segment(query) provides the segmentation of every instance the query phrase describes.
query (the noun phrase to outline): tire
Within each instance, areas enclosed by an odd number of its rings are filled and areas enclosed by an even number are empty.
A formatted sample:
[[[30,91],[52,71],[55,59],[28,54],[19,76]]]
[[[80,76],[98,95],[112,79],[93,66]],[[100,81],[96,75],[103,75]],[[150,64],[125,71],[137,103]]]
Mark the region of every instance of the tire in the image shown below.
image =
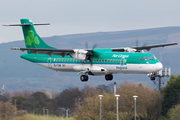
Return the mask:
[[[150,77],[151,80],[155,80],[155,77]]]
[[[81,77],[80,78],[82,82],[84,82],[88,81],[88,75],[81,75]]]
[[[85,75],[85,81],[88,81],[88,75]]]
[[[109,78],[109,75],[105,75],[105,78],[108,82]]]
[[[113,75],[111,73],[109,81],[110,80],[114,79],[113,78]]]
[[[107,75],[105,75],[105,79],[108,81],[111,81],[113,79],[113,75],[111,74]]]

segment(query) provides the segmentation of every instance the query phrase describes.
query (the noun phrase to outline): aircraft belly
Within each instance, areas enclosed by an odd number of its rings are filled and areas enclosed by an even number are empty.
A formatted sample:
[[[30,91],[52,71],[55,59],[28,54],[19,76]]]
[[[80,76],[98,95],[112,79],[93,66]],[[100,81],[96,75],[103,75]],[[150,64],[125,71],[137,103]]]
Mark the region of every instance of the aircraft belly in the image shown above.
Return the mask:
[[[102,73],[101,71],[100,73],[95,71],[94,70],[94,75],[102,75],[116,73],[128,73],[143,74],[147,74],[155,71],[154,64],[132,64],[120,65],[116,64],[118,65],[104,64],[95,64],[97,65],[93,65],[93,67],[101,67],[107,70],[105,71],[107,72]],[[79,64],[68,64],[54,63],[48,64],[50,63],[35,63],[37,64],[50,69],[58,71],[71,72],[80,72],[88,68],[93,68],[89,65],[91,64],[83,64],[85,65]]]
[[[73,70],[73,66],[75,65],[71,64],[67,64],[55,63],[47,64],[49,63],[35,63],[37,64],[50,69],[58,71],[71,72],[76,72]]]

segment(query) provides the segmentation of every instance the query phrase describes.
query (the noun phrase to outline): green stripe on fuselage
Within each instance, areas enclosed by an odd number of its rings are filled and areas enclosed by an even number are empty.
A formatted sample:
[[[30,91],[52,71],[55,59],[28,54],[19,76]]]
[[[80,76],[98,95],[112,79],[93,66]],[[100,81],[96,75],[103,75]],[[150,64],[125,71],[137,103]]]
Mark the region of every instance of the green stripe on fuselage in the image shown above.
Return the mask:
[[[93,61],[93,63],[108,64],[115,64],[119,63],[130,64],[155,64],[159,62],[157,59],[151,60],[153,59],[147,59],[151,57],[155,58],[154,57],[154,55],[150,53],[137,53],[119,52],[111,52],[109,48],[105,53],[105,49],[98,49],[92,51],[94,51],[93,57],[91,57]],[[59,56],[61,55],[54,55],[50,56],[45,54],[36,54],[38,55],[32,54],[22,54],[21,57],[22,58],[32,62],[41,63],[47,63],[49,58],[51,58],[51,63],[58,63],[56,62],[62,63],[60,62],[67,63],[82,63],[82,59],[81,61],[75,59],[68,55],[64,56],[66,57]],[[145,60],[140,60],[143,56],[143,58],[147,57],[148,58]],[[89,61],[85,62],[88,63],[89,63]],[[63,61],[62,60],[63,57]]]

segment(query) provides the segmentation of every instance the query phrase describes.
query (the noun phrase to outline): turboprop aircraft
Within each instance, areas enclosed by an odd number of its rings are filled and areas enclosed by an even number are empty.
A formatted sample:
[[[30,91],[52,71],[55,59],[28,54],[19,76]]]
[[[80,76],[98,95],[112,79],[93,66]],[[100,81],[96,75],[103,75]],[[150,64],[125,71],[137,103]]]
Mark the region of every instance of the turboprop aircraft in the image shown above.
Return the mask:
[[[96,76],[105,75],[105,79],[108,81],[113,79],[113,74],[120,73],[126,73],[149,74],[153,74],[150,78],[151,80],[155,80],[154,75],[163,68],[162,64],[153,54],[141,52],[143,50],[150,50],[151,48],[162,47],[173,45],[177,45],[177,43],[170,43],[137,47],[112,48],[102,49],[58,49],[50,46],[46,44],[36,32],[34,26],[35,25],[49,25],[47,24],[34,24],[28,19],[21,19],[21,24],[17,24],[5,25],[6,26],[22,26],[26,47],[27,48],[11,48],[12,50],[16,50],[27,51],[27,54],[21,54],[21,58],[42,66],[56,71],[71,72],[78,72],[78,74],[82,74],[80,78],[82,82],[88,81],[88,75],[94,75]]]

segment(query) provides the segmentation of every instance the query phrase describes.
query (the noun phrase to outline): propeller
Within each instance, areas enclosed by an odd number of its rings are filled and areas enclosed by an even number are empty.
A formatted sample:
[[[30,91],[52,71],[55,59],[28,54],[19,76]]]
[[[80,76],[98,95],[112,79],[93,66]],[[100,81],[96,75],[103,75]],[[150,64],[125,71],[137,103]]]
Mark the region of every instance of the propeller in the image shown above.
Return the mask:
[[[143,46],[147,46],[148,45],[147,42],[143,44]]]
[[[82,62],[85,63],[88,59],[90,62],[91,67],[92,65],[92,61],[91,56],[93,56],[92,51],[88,51],[86,54],[86,57],[84,61]],[[98,45],[99,44],[95,43],[92,48],[92,50],[96,48]],[[88,40],[86,40],[85,43],[86,49],[88,49]]]

